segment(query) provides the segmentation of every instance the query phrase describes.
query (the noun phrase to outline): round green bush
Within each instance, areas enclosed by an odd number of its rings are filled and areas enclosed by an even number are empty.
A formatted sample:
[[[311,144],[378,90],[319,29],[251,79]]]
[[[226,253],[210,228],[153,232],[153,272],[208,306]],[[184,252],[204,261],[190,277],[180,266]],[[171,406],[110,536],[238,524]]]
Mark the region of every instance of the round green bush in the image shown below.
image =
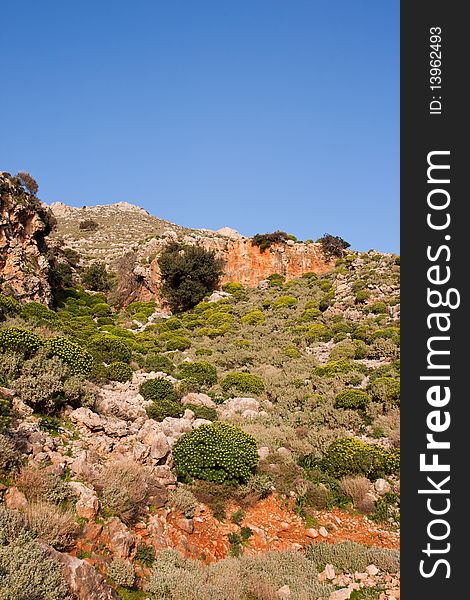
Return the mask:
[[[273,303],[271,307],[275,309],[290,308],[296,305],[298,301],[296,297],[290,296],[279,296]]]
[[[126,363],[122,362],[114,362],[109,365],[106,370],[107,378],[113,381],[121,382],[123,383],[132,380],[133,372],[132,368]]]
[[[255,309],[250,311],[240,319],[242,324],[255,325],[259,325],[265,322],[266,319],[264,314],[260,309]]]
[[[315,375],[322,377],[334,377],[339,374],[349,373],[353,371],[359,371],[357,372],[367,373],[367,367],[360,363],[358,363],[344,359],[328,361],[325,365],[316,367],[315,372],[314,370]]]
[[[188,379],[200,385],[214,385],[217,381],[217,371],[215,366],[206,362],[183,362],[179,368],[179,377],[182,379]]]
[[[143,363],[144,368],[148,371],[165,372],[163,373],[171,374],[175,371],[175,366],[171,360],[166,356],[162,354],[150,353],[145,356]]]
[[[362,474],[372,480],[398,472],[400,465],[400,453],[399,449],[386,449],[378,444],[367,444],[353,437],[337,439],[329,446],[325,456],[320,462],[320,468],[332,476],[338,478],[348,475]]]
[[[17,300],[12,297],[4,295],[5,294],[0,293],[0,307],[8,314],[14,314],[19,312],[21,308],[20,304]]]
[[[175,389],[172,383],[164,378],[158,377],[159,378],[150,379],[142,383],[139,388],[139,393],[143,396],[145,400],[154,400],[158,401],[163,400],[175,401],[177,397]]]
[[[319,323],[311,324],[306,331],[305,336],[307,344],[309,344],[321,341],[327,341],[332,338],[332,334],[330,330],[323,324]]]
[[[202,347],[203,348],[199,348],[195,351],[195,355],[197,356],[201,356],[205,355],[209,356],[213,354],[213,350],[208,348]]]
[[[17,327],[7,327],[0,330],[0,347],[6,350],[20,353],[27,357],[33,354],[43,345],[43,341],[38,335],[31,331]]]
[[[355,409],[362,410],[366,409],[370,401],[370,397],[367,393],[362,390],[354,389],[346,389],[339,393],[335,398],[335,408],[351,409]]]
[[[385,314],[388,312],[387,305],[383,302],[376,302],[366,307],[368,311],[374,314]]]
[[[180,437],[173,449],[173,457],[178,475],[184,478],[195,478],[220,483],[235,484],[244,483],[254,471],[258,462],[257,445],[254,437],[240,429],[224,422],[215,422],[209,425],[204,425]]]
[[[154,400],[146,409],[148,417],[157,421],[163,421],[167,417],[177,418],[182,416],[186,407],[186,406],[174,400],[166,399],[161,400]]]
[[[166,349],[169,351],[183,351],[187,349],[192,345],[189,339],[180,333],[178,332],[169,331],[163,333],[158,337],[162,340],[166,342]]]
[[[321,315],[321,311],[317,308],[316,307],[312,307],[310,308],[306,308],[302,314],[300,316],[299,321],[302,322],[313,322],[318,319]]]
[[[93,338],[88,345],[89,350],[96,360],[109,364],[116,362],[130,362],[132,355],[131,349],[123,340],[111,335],[101,334]]]
[[[244,372],[232,372],[223,379],[221,383],[222,389],[227,392],[233,389],[239,392],[245,393],[260,394],[264,391],[265,387],[263,380],[259,376]]]
[[[370,383],[369,388],[373,400],[377,402],[381,402],[390,407],[399,406],[400,402],[400,381],[392,377],[385,376],[383,377],[377,377]]]
[[[218,418],[218,414],[216,409],[211,407],[196,405],[188,404],[184,404],[184,408],[190,409],[194,414],[196,418],[205,419],[211,421],[216,421]]]
[[[89,376],[92,370],[93,360],[91,354],[73,342],[66,338],[57,336],[58,337],[51,338],[45,341],[45,346],[49,348],[53,354],[57,356],[70,367],[71,373],[73,375],[78,375]]]

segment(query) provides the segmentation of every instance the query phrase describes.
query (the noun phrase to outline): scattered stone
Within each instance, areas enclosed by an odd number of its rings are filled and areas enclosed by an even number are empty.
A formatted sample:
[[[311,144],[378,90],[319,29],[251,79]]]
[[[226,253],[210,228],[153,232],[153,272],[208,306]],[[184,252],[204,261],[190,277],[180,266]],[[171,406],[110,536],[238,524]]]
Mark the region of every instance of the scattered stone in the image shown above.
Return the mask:
[[[92,431],[101,430],[103,429],[103,421],[101,417],[97,414],[92,411],[89,408],[81,407],[74,410],[70,415],[71,420],[79,425],[83,425]]]
[[[342,589],[332,592],[329,597],[329,600],[348,600],[352,594],[353,590],[349,588],[342,588]]]
[[[28,502],[26,497],[24,493],[20,491],[17,487],[10,487],[7,491],[4,496],[4,502],[7,508],[12,509],[25,510],[28,506]]]
[[[291,598],[291,593],[290,589],[288,585],[284,585],[276,591],[276,597],[280,600],[285,600]]]
[[[320,535],[321,536],[325,538],[326,538],[330,535],[329,534],[325,527],[321,526],[318,531]]]
[[[327,564],[325,567],[324,571],[326,579],[332,580],[335,579],[336,574],[335,571],[334,566],[331,564]]]
[[[391,485],[384,479],[380,478],[374,483],[374,487],[377,493],[381,496],[391,491]]]
[[[373,576],[377,575],[379,573],[379,569],[373,564],[370,565],[366,567],[366,571],[368,575]]]
[[[269,456],[270,452],[270,451],[269,447],[261,447],[257,450],[260,460],[264,460]]]
[[[216,408],[216,404],[207,394],[201,393],[197,393],[191,392],[182,398],[181,401],[184,404],[191,404],[197,406],[204,406],[212,408]]]
[[[183,518],[177,520],[176,525],[181,529],[187,533],[191,535],[194,531],[194,523],[193,519],[189,518]]]
[[[314,528],[310,528],[306,530],[306,533],[307,537],[313,538],[317,538],[319,534],[319,532]]]
[[[107,522],[106,531],[109,540],[108,547],[116,557],[126,559],[129,557],[135,542],[134,537],[125,524],[121,522],[119,518],[113,517]]]
[[[100,506],[99,500],[93,489],[90,488],[79,482],[72,481],[68,483],[69,487],[76,496],[80,496],[75,505],[77,516],[83,518],[90,519],[88,520],[94,519],[98,513]]]

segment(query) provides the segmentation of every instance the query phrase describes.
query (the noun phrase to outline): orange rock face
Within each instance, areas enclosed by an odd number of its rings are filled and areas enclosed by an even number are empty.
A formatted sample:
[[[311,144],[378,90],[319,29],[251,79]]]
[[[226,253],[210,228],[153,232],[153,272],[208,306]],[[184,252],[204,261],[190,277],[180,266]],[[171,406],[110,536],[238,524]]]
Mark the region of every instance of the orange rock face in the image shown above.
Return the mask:
[[[273,273],[284,275],[287,280],[296,278],[307,272],[323,273],[333,266],[334,262],[325,258],[318,244],[305,244],[297,243],[292,245],[276,244],[262,252],[247,239],[242,239],[229,242],[227,248],[222,254],[225,264],[225,273],[221,282],[236,281],[248,286],[253,287]]]

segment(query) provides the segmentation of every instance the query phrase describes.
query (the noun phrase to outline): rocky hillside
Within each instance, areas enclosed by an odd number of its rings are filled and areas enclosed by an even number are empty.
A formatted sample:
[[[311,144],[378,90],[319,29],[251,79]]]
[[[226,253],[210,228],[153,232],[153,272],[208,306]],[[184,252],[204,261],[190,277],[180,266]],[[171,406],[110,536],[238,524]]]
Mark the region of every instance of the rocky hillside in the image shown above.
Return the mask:
[[[158,220],[133,206],[121,205],[83,209],[54,206],[59,229],[48,238],[55,253],[48,279],[60,282],[48,307],[49,296],[28,296],[20,291],[43,272],[20,272],[0,294],[0,600],[139,600],[397,600],[399,596],[399,538],[400,274],[399,257],[390,254],[343,252],[340,258],[325,258],[319,245],[285,240],[264,250],[233,232],[189,231]],[[163,314],[151,280],[156,254],[171,239],[215,249],[226,257],[222,285],[189,309]],[[15,248],[24,248],[17,256],[44,255],[49,212],[11,176],[2,195],[2,209],[11,221],[4,239],[7,261]],[[114,263],[132,247],[148,280],[138,289],[147,297],[120,305],[111,302],[112,286],[101,292],[83,288],[79,280],[87,265],[103,259],[112,274]],[[252,260],[255,274],[242,279]],[[26,198],[22,213],[18,198]]]
[[[118,258],[131,251],[135,256],[135,273],[141,281],[140,295],[133,295],[132,300],[148,300],[159,295],[161,280],[157,259],[162,250],[171,242],[178,241],[184,244],[197,245],[216,252],[224,264],[224,274],[220,283],[236,281],[244,285],[255,286],[274,272],[283,275],[288,280],[309,272],[320,274],[328,270],[334,263],[322,250],[321,245],[313,243],[309,244],[288,240],[284,243],[276,243],[264,251],[254,244],[252,240],[227,227],[218,231],[185,229],[152,216],[140,208],[124,202],[111,205],[77,208],[58,203],[52,204],[51,208],[57,220],[57,227],[51,236],[51,241],[77,251],[85,264],[95,261],[104,261],[112,271]]]

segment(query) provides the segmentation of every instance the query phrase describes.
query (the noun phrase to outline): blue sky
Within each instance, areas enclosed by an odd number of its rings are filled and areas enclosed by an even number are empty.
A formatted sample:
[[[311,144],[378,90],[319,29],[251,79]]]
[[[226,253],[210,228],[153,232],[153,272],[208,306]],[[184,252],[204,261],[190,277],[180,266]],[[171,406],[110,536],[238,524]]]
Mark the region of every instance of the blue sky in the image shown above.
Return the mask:
[[[327,232],[344,237],[355,249],[399,252],[399,2],[370,0],[151,0],[13,1],[2,2],[0,46],[2,65],[0,171],[29,170],[40,184],[39,196],[46,202],[60,201],[77,206],[127,201],[140,205],[156,216],[190,227],[217,228],[228,225],[248,235],[281,229],[307,240]]]

